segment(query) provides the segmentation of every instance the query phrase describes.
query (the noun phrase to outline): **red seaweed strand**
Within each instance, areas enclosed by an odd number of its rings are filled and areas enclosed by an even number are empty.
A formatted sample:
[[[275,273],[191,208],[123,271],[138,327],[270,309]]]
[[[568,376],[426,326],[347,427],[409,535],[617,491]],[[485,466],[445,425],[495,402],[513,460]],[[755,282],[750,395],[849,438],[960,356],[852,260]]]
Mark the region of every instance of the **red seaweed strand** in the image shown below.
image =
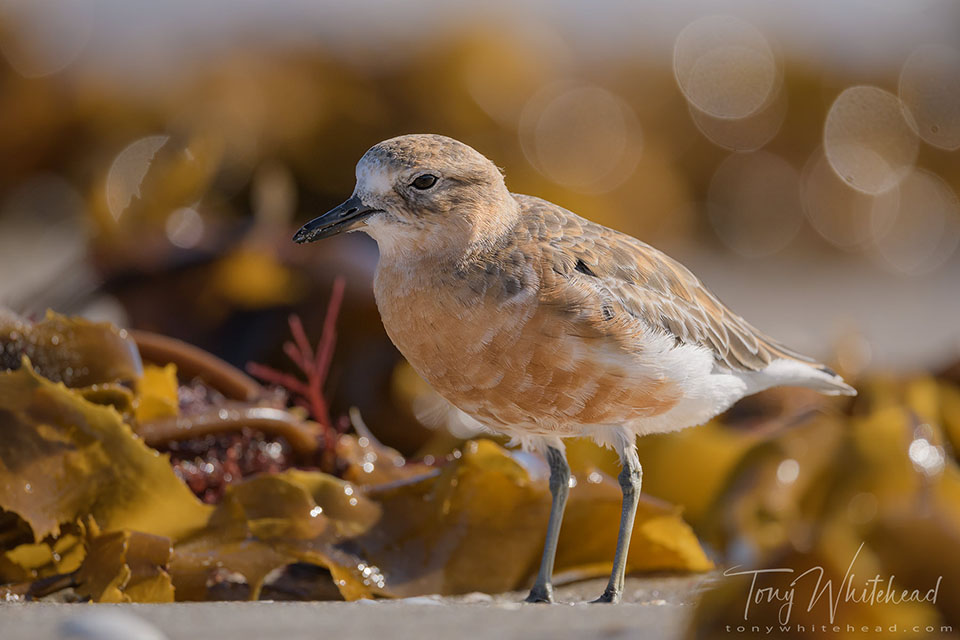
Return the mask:
[[[247,363],[246,370],[253,376],[267,383],[282,387],[294,395],[294,403],[306,409],[313,420],[321,426],[324,445],[324,461],[331,465],[334,461],[333,457],[340,430],[331,418],[328,403],[323,393],[336,343],[336,323],[342,304],[345,288],[344,277],[336,277],[325,314],[321,336],[315,350],[311,345],[299,316],[293,313],[288,319],[292,340],[284,342],[283,351],[304,376],[304,381],[295,376],[255,362]]]

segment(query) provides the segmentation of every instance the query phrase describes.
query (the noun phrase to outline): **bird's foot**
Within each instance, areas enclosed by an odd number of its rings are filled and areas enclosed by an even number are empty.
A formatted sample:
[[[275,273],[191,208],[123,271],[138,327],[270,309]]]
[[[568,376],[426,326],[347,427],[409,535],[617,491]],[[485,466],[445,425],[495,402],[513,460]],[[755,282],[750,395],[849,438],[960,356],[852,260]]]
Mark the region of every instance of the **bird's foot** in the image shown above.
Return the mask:
[[[616,604],[620,602],[622,597],[622,590],[613,589],[608,587],[600,597],[592,601],[591,604],[597,604],[601,603]]]
[[[552,584],[541,585],[535,584],[534,586],[525,600],[528,603],[554,603]]]

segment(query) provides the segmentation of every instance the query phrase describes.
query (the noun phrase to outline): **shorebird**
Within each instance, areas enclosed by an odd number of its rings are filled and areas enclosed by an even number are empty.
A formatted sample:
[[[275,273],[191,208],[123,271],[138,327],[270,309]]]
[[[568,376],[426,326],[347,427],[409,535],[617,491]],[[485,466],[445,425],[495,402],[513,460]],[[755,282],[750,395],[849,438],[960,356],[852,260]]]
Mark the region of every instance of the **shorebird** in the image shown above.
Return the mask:
[[[553,564],[570,478],[563,439],[586,436],[617,451],[621,462],[622,514],[610,580],[597,602],[620,602],[629,544],[641,488],[642,470],[636,452],[636,436],[700,425],[745,396],[778,385],[805,386],[834,396],[856,394],[834,371],[764,335],[726,307],[683,265],[643,242],[590,221],[540,198],[510,193],[499,168],[475,149],[440,135],[404,135],[370,147],[356,166],[356,190],[343,204],[302,226],[293,241],[306,243],[351,231],[365,231],[377,242],[380,254],[374,282],[375,297],[387,334],[410,364],[466,420],[544,453],[550,469],[551,509],[540,568],[527,602],[551,602]]]

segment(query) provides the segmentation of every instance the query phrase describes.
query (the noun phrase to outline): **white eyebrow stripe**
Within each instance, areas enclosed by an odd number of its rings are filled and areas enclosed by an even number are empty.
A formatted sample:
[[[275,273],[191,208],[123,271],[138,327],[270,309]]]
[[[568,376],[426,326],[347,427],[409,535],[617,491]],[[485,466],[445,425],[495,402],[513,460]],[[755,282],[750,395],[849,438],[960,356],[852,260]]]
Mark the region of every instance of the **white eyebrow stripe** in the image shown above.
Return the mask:
[[[357,178],[357,191],[361,193],[365,193],[377,195],[383,195],[388,193],[392,190],[394,177],[395,172],[390,170],[384,163],[367,159],[363,159],[357,166],[356,174]]]

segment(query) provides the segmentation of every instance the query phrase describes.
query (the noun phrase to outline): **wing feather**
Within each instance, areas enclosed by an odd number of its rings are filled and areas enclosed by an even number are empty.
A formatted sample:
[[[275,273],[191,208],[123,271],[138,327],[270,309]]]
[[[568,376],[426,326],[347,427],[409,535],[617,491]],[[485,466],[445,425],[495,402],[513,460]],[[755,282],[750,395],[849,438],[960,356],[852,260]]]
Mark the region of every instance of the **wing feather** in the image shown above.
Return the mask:
[[[792,359],[819,366],[815,361],[790,349],[759,331],[725,306],[696,276],[677,261],[639,240],[589,221],[546,201],[528,196],[516,196],[523,208],[532,240],[539,242],[553,275],[563,279],[564,287],[547,287],[548,295],[559,299],[554,301],[577,309],[579,314],[593,322],[610,321],[601,309],[617,305],[646,327],[670,335],[680,343],[697,345],[710,349],[717,361],[734,370],[757,371],[779,358]],[[578,263],[587,269],[577,269]]]

